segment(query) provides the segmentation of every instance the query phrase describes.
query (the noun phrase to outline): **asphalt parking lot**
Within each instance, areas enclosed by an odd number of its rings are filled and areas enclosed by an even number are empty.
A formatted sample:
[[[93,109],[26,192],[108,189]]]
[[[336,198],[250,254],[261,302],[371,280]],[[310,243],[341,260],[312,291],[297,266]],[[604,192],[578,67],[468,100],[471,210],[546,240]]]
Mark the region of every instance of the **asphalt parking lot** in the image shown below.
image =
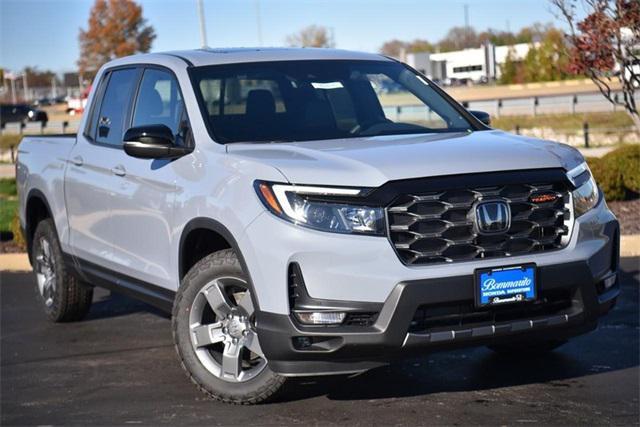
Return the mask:
[[[278,424],[282,425],[459,424],[639,424],[639,279],[640,258],[627,258],[622,260],[622,296],[613,312],[602,321],[598,330],[574,340],[552,354],[540,359],[512,360],[499,357],[483,348],[427,355],[353,377],[329,377],[293,381],[277,402],[250,407],[224,405],[207,399],[190,383],[179,366],[172,343],[169,318],[146,305],[105,291],[97,292],[88,320],[72,324],[50,324],[34,300],[34,280],[30,274],[2,273],[0,289],[1,309],[0,341],[1,347],[1,424],[78,424],[198,424],[223,425]]]

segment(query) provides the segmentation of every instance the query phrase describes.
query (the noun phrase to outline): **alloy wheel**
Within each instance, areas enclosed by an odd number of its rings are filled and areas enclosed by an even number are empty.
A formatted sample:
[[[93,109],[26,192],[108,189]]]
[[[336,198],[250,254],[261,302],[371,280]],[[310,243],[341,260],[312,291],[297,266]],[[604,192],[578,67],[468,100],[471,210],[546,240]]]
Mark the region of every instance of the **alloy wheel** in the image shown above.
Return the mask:
[[[36,256],[36,273],[38,288],[46,306],[50,307],[53,305],[56,287],[56,270],[51,245],[47,239],[41,238],[39,242],[39,250]]]
[[[267,362],[261,349],[255,327],[255,311],[247,284],[244,279],[229,276],[216,279],[206,284],[197,294],[192,304],[189,316],[190,337],[193,350],[204,367],[217,378],[229,382],[245,382],[255,377],[266,367]]]

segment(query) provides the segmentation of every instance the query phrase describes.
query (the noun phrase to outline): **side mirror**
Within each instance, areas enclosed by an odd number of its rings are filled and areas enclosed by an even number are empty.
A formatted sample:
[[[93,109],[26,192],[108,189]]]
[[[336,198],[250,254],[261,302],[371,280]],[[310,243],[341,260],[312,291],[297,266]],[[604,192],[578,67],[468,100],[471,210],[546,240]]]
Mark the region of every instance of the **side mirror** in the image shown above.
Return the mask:
[[[491,118],[488,112],[473,110],[469,110],[470,113],[481,122],[487,126],[491,126]]]
[[[159,125],[149,125],[130,128],[124,133],[124,151],[132,157],[148,159],[168,159],[180,157],[194,151],[189,147],[174,146],[175,140],[172,131],[165,125],[157,124]]]

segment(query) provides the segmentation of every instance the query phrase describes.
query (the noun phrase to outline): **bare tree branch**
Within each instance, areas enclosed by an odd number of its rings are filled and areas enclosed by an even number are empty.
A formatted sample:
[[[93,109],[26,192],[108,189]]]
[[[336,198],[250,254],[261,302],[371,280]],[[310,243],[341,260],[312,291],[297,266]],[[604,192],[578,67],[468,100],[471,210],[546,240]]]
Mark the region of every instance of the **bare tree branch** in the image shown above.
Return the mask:
[[[590,78],[605,98],[614,105],[618,105],[624,108],[640,132],[640,119],[635,98],[635,92],[640,87],[639,62],[640,48],[640,2],[636,0],[583,0],[582,3],[588,15],[580,21],[577,20],[575,10],[579,0],[550,0],[556,11],[558,17],[566,22],[569,28],[568,38],[572,46],[571,51],[572,68],[576,72],[584,74]],[[613,82],[618,83],[621,88],[613,90]],[[618,90],[622,96],[618,96]]]

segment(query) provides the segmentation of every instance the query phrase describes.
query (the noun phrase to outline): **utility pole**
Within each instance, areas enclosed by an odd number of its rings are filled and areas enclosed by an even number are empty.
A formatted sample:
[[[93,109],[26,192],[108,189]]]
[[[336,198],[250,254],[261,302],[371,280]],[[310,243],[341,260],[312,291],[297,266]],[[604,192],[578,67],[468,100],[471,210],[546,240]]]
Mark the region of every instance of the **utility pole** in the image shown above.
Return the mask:
[[[469,7],[468,4],[464,4],[464,16],[465,28],[468,33],[469,30],[469,18],[468,11]]]
[[[469,21],[468,8],[469,8],[468,4],[464,4],[464,18],[465,38],[465,42],[464,40],[465,45],[464,48],[472,47],[470,45],[470,32]]]
[[[262,28],[261,21],[260,4],[260,0],[256,0],[255,4],[256,6],[256,18],[258,41],[258,45],[261,46],[263,45]]]
[[[54,76],[51,81],[52,89],[52,97],[54,100],[57,96],[57,84],[56,77]]]
[[[10,78],[11,83],[12,103],[12,104],[16,104],[17,102],[16,87],[15,82],[16,76],[14,75],[13,74]]]
[[[205,24],[204,11],[203,0],[197,0],[200,27],[201,45],[202,48],[207,48],[207,40]]]
[[[29,101],[30,99],[30,97],[28,93],[29,90],[28,85],[27,74],[26,70],[25,70],[22,75],[23,81],[24,101]]]

